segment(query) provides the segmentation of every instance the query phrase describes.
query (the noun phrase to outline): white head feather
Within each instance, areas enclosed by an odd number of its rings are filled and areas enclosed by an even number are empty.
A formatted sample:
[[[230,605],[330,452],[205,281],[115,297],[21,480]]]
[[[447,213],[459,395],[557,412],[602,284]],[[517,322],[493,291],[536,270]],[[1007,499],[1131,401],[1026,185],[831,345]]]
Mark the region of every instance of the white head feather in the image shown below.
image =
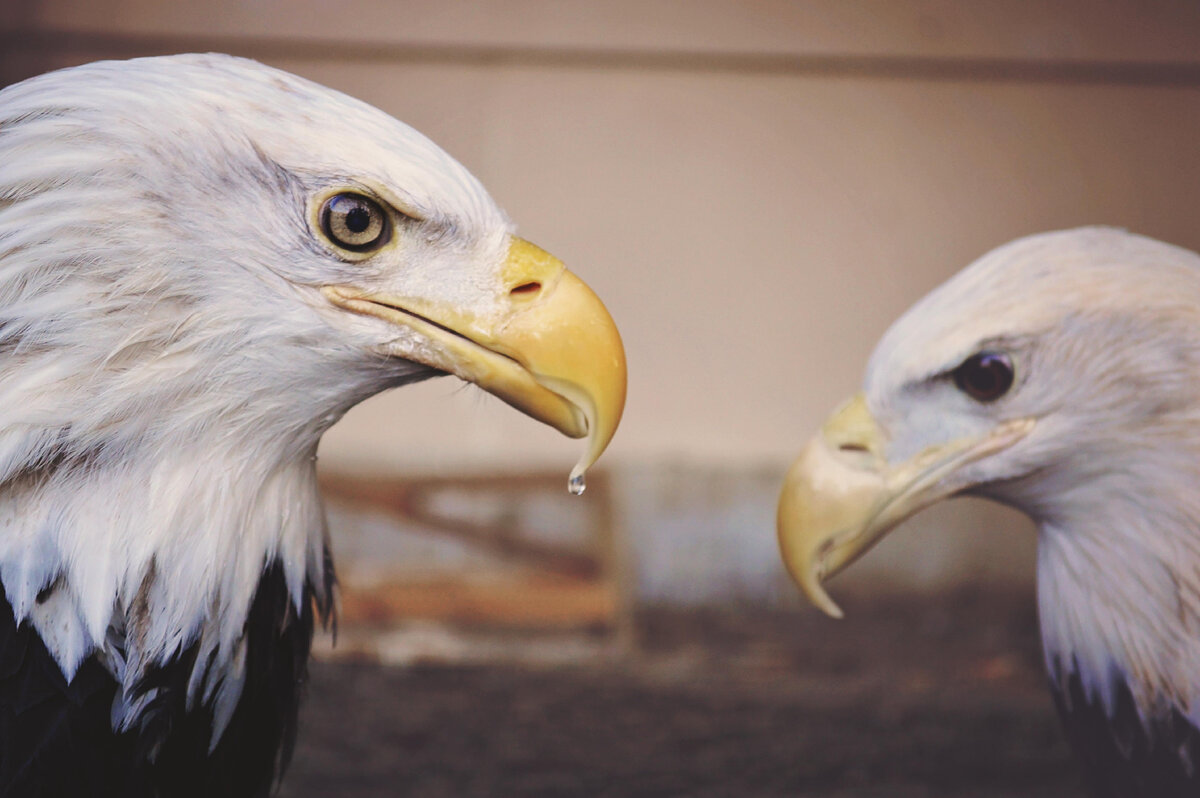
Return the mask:
[[[919,302],[888,331],[872,358],[865,383],[869,406],[891,439],[888,461],[901,461],[930,444],[979,435],[1008,419],[1037,418],[1033,432],[1012,447],[963,468],[954,479],[972,492],[1007,502],[1030,514],[1040,526],[1038,582],[1043,639],[1049,667],[1078,665],[1086,687],[1112,708],[1112,674],[1124,675],[1143,714],[1171,703],[1200,720],[1200,493],[1200,255],[1115,229],[1087,228],[1028,237],[989,253]],[[957,390],[947,375],[968,356],[981,350],[1004,351],[1015,364],[1016,382],[1007,395],[992,403],[978,403]]]
[[[439,299],[485,302],[504,248],[511,227],[475,178],[416,131],[357,100],[254,62],[222,56],[179,56],[93,64],[36,78],[0,91],[0,575],[18,619],[33,623],[69,678],[87,655],[97,651],[128,690],[146,668],[198,642],[201,660],[217,663],[194,688],[216,702],[218,725],[237,703],[241,624],[265,561],[280,559],[296,602],[305,581],[324,586],[324,521],[313,474],[317,438],[352,405],[387,387],[434,375],[430,369],[379,353],[424,345],[402,329],[332,309],[319,293],[322,284],[351,281]],[[311,201],[322,189],[368,187],[413,216],[419,233],[369,265],[334,258],[311,234]],[[117,723],[133,722],[138,706],[115,707]]]

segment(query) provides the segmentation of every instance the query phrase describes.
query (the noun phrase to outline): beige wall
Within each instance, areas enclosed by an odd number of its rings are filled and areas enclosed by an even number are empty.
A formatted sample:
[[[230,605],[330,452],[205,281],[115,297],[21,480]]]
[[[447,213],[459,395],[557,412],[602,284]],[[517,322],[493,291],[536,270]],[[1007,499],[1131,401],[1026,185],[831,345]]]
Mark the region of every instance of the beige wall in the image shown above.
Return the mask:
[[[979,254],[1011,238],[1040,230],[1094,223],[1119,225],[1199,249],[1200,6],[1191,2],[964,2],[960,0],[771,2],[526,0],[522,2],[379,1],[162,3],[149,0],[25,0],[0,51],[1,78],[93,59],[206,48],[250,55],[367,99],[426,132],[479,175],[526,235],[567,260],[603,296],[626,336],[631,384],[625,423],[605,460],[632,469],[655,463],[775,473],[834,404],[855,388],[872,343],[907,305]],[[335,466],[428,470],[570,466],[577,446],[474,391],[443,380],[368,401],[328,435],[322,456]],[[948,525],[973,526],[980,517],[969,510]]]
[[[535,51],[616,52],[641,58],[679,54],[794,55],[846,57],[913,56],[931,58],[1012,58],[1054,62],[1077,60],[1122,63],[1198,63],[1200,8],[1186,0],[1060,0],[1054,3],[1030,3],[1025,0],[621,0],[485,0],[481,2],[447,2],[443,0],[215,0],[211,2],[165,3],[152,0],[22,0],[11,8],[24,27],[47,31],[62,41],[64,34],[146,37],[146,50],[173,39],[220,40],[263,48],[342,46],[346,48],[428,45],[467,49],[490,47]],[[401,58],[397,52],[373,53],[373,58]]]
[[[365,98],[424,130],[480,175],[525,234],[560,255],[597,288],[622,326],[630,356],[631,388],[626,422],[610,453],[613,463],[684,457],[706,463],[783,461],[831,405],[853,388],[874,340],[901,309],[970,259],[1007,239],[1038,230],[1089,223],[1119,224],[1192,247],[1200,246],[1193,189],[1200,184],[1194,132],[1200,127],[1200,7],[1190,3],[757,2],[370,2],[159,3],[150,1],[45,0],[21,4],[27,29],[4,49],[11,76],[95,58],[184,49],[220,49],[249,54]],[[336,463],[411,469],[568,464],[575,446],[472,391],[442,381],[368,402],[329,436],[324,455]]]

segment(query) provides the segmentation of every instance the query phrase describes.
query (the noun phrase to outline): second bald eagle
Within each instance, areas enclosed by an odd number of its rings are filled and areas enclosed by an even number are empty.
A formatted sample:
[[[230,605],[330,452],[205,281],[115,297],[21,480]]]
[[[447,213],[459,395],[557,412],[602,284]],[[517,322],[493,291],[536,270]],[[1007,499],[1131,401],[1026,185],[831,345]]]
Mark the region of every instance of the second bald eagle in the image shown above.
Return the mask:
[[[829,614],[840,614],[820,583],[853,561],[900,521],[947,496],[964,493],[988,497],[1021,509],[1039,524],[1038,601],[1045,658],[1058,708],[1074,747],[1085,762],[1095,793],[1106,798],[1174,798],[1200,793],[1200,255],[1116,229],[1086,228],[1020,239],[983,257],[914,306],[889,329],[869,362],[863,391],[830,418],[790,470],[779,502],[779,539],[787,568],[806,594]]]

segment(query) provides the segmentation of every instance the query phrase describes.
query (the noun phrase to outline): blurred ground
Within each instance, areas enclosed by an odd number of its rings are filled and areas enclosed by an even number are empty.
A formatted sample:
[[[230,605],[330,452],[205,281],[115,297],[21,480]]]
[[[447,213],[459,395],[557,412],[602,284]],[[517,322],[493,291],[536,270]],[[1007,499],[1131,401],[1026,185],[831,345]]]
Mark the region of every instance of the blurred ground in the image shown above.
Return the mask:
[[[1079,780],[1044,686],[1031,596],[988,592],[928,598],[877,598],[844,601],[847,619],[839,623],[810,612],[648,610],[638,614],[636,646],[625,653],[587,656],[548,658],[485,664],[452,647],[458,662],[444,662],[436,645],[425,662],[399,667],[363,661],[316,661],[297,751],[282,794],[286,798],[401,796],[804,796],[808,798],[1082,798]]]

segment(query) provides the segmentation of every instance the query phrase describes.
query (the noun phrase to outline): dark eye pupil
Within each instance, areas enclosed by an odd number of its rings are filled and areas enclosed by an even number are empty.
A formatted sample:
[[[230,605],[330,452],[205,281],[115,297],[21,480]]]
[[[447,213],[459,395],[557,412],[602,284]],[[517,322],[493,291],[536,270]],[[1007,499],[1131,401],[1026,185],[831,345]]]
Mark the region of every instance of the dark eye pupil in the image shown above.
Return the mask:
[[[953,373],[954,382],[959,389],[977,401],[988,402],[996,400],[1008,392],[1014,382],[1014,372],[1009,358],[1003,354],[982,352],[967,358]]]
[[[354,233],[359,233],[363,232],[369,227],[371,219],[370,212],[365,208],[360,206],[352,209],[345,215],[345,225],[347,229]]]

